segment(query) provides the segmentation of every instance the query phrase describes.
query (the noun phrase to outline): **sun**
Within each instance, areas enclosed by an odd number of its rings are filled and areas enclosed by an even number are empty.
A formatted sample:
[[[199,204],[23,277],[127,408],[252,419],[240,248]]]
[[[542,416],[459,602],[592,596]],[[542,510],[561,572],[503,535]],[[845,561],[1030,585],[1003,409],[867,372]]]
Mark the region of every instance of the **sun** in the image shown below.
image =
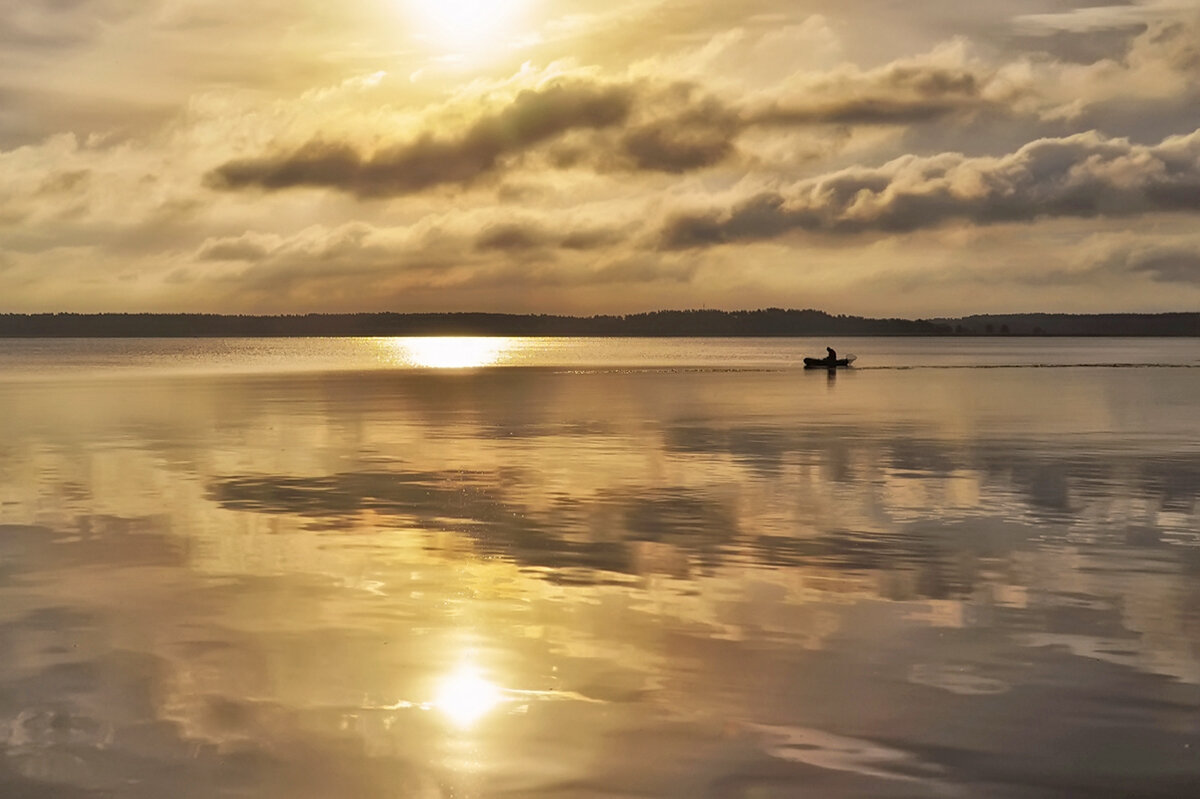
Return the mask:
[[[434,48],[463,56],[475,56],[500,49],[510,42],[518,32],[531,0],[403,0],[405,8],[418,36]]]

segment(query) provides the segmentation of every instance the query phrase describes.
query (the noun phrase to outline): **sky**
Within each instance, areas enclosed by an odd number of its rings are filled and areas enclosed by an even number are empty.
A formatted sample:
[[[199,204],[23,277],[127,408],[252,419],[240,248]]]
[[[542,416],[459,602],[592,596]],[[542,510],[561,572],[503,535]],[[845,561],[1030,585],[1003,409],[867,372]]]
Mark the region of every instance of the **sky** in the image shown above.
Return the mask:
[[[834,313],[922,318],[978,313],[1194,311],[1200,309],[1200,0],[995,0],[603,0],[0,0],[0,312],[113,311],[256,313],[462,311],[594,314],[677,308],[813,307]]]

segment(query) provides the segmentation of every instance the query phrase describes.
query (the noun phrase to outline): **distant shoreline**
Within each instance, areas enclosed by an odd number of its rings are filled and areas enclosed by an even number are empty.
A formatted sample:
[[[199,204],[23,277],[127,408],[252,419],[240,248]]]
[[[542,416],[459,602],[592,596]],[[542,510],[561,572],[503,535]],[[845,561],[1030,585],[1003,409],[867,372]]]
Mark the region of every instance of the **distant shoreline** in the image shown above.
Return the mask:
[[[685,310],[585,317],[531,314],[455,313],[383,313],[272,315],[77,313],[0,314],[0,338],[141,338],[428,336],[695,337],[844,337],[867,336],[927,337],[1200,337],[1200,312],[1145,314],[1003,314],[914,320],[833,315],[818,310],[768,309],[739,311]]]

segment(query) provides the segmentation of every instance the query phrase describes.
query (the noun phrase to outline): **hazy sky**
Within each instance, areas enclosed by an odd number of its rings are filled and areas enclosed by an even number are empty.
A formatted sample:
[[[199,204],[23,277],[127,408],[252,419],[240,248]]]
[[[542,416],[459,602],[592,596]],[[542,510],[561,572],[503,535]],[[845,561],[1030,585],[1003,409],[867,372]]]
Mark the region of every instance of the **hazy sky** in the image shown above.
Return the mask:
[[[591,314],[691,307],[815,307],[837,313],[912,317],[1012,311],[1147,311],[1200,309],[1200,0],[1147,0],[1097,5],[1098,0],[606,0],[0,0],[0,311],[191,311],[254,312],[473,310]]]

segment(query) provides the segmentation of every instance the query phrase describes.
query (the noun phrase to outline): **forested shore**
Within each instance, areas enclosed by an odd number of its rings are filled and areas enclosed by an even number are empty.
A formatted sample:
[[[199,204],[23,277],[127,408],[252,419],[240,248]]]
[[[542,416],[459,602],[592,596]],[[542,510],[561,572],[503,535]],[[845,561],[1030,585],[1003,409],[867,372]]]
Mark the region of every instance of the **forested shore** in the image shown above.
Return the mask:
[[[769,308],[757,310],[669,310],[623,315],[580,316],[482,313],[385,313],[266,315],[119,313],[78,314],[74,313],[0,314],[0,337],[214,337],[403,336],[445,335],[692,337],[935,336],[1200,336],[1200,313],[1126,314],[1030,314],[988,315],[916,320],[833,315],[822,311]]]

